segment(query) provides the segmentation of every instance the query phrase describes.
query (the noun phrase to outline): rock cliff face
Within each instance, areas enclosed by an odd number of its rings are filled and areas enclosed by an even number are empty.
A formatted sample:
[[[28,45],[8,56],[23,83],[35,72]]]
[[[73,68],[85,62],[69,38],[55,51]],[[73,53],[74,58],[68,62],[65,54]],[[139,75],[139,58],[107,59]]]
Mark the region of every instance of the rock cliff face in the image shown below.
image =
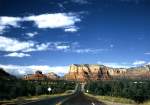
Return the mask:
[[[136,67],[127,69],[127,72],[126,73],[128,77],[133,78],[140,78],[138,79],[145,78],[150,78],[150,65],[146,65],[144,66]]]
[[[52,72],[51,72],[47,74],[46,73],[47,78],[53,80],[58,80],[60,77],[56,74]]]
[[[45,74],[41,74],[43,73],[40,71],[36,71],[35,74],[29,74],[25,75],[23,79],[26,80],[46,80],[46,78],[47,78]]]
[[[141,67],[123,68],[111,68],[103,65],[91,64],[72,64],[69,69],[69,73],[68,73],[62,78],[55,74],[56,73],[51,72],[47,74],[42,74],[42,72],[40,71],[38,71],[34,74],[25,75],[24,78],[24,80],[61,80],[61,79],[77,81],[87,81],[104,80],[110,80],[115,78],[120,79],[124,78],[139,79],[147,78],[150,79],[150,65],[141,66]]]
[[[59,79],[59,76],[54,73],[51,72],[47,74],[42,74],[42,72],[40,71],[36,71],[35,74],[31,74],[25,75],[23,79],[26,80],[55,80]]]
[[[65,75],[65,79],[68,80],[74,80],[81,81],[96,80],[106,80],[110,79],[110,78],[107,67],[106,67],[102,65],[94,65],[84,64],[82,65],[74,64],[70,66],[70,68],[69,73]]]
[[[139,67],[127,68],[129,69],[123,68],[113,68],[107,67],[103,65],[95,65],[85,64],[81,65],[77,64],[74,64],[70,66],[70,68],[69,73],[64,76],[65,79],[68,80],[86,81],[91,80],[109,80],[115,78],[141,78],[139,79],[144,78],[150,78],[150,65],[143,66]]]
[[[127,71],[127,69],[123,68],[108,68],[109,74],[112,76],[116,76],[125,75]]]

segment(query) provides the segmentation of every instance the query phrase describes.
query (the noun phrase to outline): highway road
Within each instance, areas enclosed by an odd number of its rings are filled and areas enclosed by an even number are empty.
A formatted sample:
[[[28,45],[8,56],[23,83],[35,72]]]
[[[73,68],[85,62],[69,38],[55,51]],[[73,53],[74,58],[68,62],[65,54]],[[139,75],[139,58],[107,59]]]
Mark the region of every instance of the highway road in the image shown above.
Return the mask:
[[[71,97],[61,105],[105,105],[105,104],[99,101],[98,101],[95,99],[91,97],[85,95],[81,92],[79,93],[77,93],[73,95],[69,96],[64,96],[53,98],[51,98],[43,100],[32,102],[24,104],[21,105],[56,105],[57,104],[66,98]]]
[[[47,99],[33,102],[28,103],[24,104],[21,105],[56,105],[60,102],[65,99],[69,99],[65,101],[62,105],[105,105],[105,104],[99,101],[94,98],[87,96],[84,94],[83,94],[82,90],[82,86],[78,84],[77,85],[75,91],[76,91],[73,95],[63,96],[52,98]]]
[[[63,105],[105,105],[105,104],[97,100],[96,99],[85,95],[81,92],[82,93],[78,93],[62,104]]]
[[[67,98],[73,96],[71,95],[66,95],[68,96],[63,96],[52,98],[45,99],[37,101],[29,102],[28,104],[28,102],[20,105],[55,105],[62,101],[63,100]]]

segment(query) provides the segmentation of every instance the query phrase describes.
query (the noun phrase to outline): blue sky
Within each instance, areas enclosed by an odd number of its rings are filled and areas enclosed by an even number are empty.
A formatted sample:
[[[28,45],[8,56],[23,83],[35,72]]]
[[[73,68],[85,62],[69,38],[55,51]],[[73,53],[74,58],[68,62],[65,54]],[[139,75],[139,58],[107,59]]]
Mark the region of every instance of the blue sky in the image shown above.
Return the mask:
[[[41,70],[45,73],[51,71],[55,72],[59,74],[67,72],[68,68],[68,65],[76,63],[79,64],[102,64],[114,67],[124,67],[137,66],[150,63],[150,53],[150,29],[149,31],[150,25],[150,0],[10,0],[0,0],[0,66],[4,68],[8,69],[9,72],[17,74],[21,73],[22,74],[29,73],[35,70]]]

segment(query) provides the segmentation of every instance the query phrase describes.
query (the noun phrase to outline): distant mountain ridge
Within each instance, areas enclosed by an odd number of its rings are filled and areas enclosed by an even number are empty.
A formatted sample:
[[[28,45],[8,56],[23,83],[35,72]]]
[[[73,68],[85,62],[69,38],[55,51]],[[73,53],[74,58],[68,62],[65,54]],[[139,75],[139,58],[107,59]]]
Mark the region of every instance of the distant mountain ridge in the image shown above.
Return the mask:
[[[150,79],[150,65],[146,65],[137,67],[125,68],[114,68],[103,65],[93,64],[71,64],[69,68],[69,72],[67,73],[62,77],[61,77],[56,74],[52,72],[50,72],[46,74],[42,74],[42,72],[40,71],[38,71],[34,74],[30,74],[24,75],[23,79],[26,80],[60,80],[66,80],[81,81],[85,81],[94,80],[92,81],[99,80],[110,80],[116,78],[130,78],[141,79],[146,78]],[[0,68],[0,78],[15,78],[15,76],[13,76],[10,74],[4,71],[4,69]]]
[[[0,68],[0,79],[8,80],[12,79],[16,79],[16,77],[8,73],[2,68]]]

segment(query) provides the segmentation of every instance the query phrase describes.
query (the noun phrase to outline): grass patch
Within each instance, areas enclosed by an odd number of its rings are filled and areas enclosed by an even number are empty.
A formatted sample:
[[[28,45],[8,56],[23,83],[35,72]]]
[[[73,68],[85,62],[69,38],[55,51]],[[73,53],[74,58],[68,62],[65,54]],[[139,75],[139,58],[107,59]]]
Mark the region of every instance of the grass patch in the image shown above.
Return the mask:
[[[140,105],[150,105],[150,101],[147,101],[142,104]]]
[[[84,93],[87,95],[91,97],[93,97],[100,101],[104,101],[105,102],[106,101],[118,103],[127,104],[136,104],[136,102],[130,99],[119,97],[105,96],[92,95],[90,94]],[[149,104],[148,103],[148,105],[149,105]]]
[[[62,94],[58,94],[46,95],[32,96],[19,97],[15,99],[8,100],[4,100],[0,101],[0,104],[5,104],[9,103],[16,104],[20,104],[24,103],[29,102],[40,100],[46,99],[49,98],[53,98],[63,96],[71,94],[69,93],[64,93]]]

